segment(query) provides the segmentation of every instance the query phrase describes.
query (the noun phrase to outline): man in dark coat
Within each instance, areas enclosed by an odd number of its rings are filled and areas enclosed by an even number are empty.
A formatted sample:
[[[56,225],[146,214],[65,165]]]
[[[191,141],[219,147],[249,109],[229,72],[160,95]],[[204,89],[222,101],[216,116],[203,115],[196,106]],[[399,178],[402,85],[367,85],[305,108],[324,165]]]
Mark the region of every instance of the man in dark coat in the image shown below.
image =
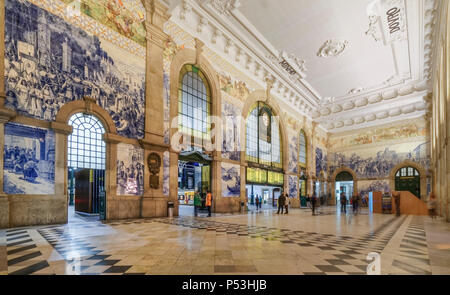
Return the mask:
[[[284,210],[285,204],[285,196],[283,192],[279,197],[278,200],[278,209],[277,214],[280,214],[280,210],[281,208],[281,213],[282,215]]]

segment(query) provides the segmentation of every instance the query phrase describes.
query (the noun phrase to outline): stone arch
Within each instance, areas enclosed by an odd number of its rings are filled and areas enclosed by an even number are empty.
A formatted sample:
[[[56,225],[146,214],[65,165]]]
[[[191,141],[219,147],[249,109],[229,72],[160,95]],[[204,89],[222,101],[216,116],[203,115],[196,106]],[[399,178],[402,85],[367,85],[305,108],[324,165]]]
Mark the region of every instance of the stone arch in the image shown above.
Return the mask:
[[[391,170],[389,174],[389,184],[391,191],[395,190],[395,175],[398,170],[404,167],[412,167],[418,170],[420,175],[420,199],[425,200],[427,196],[426,197],[427,191],[427,172],[425,168],[421,165],[413,161],[409,160],[404,160],[404,161],[394,166]]]
[[[84,97],[83,99],[70,102],[61,107],[57,114],[54,122],[52,122],[52,128],[59,131],[64,137],[63,139],[57,139],[57,149],[63,149],[63,158],[64,160],[61,167],[64,172],[64,178],[66,181],[68,177],[68,137],[72,132],[72,127],[68,125],[69,120],[75,113],[84,113],[95,116],[102,124],[105,129],[105,134],[103,134],[103,139],[106,143],[105,168],[105,177],[106,207],[105,205],[106,214],[105,219],[108,219],[110,215],[110,206],[108,206],[108,202],[113,199],[116,193],[116,174],[115,174],[117,154],[117,145],[120,141],[120,136],[118,136],[115,124],[108,112],[96,104],[96,99],[89,97]],[[64,192],[67,192],[68,186],[67,180],[64,184]],[[66,210],[67,212],[68,201],[66,204]]]
[[[64,105],[59,111],[56,116],[55,121],[58,123],[67,124],[71,116],[76,113],[85,113],[96,116],[100,120],[104,127],[107,133],[117,134],[117,132],[115,124],[108,112],[96,104],[96,99],[88,97],[84,97],[82,100],[78,100],[70,102]]]
[[[331,178],[332,188],[331,190],[332,194],[332,200],[336,201],[336,193],[334,187],[335,189],[336,181],[336,177],[339,173],[343,172],[347,172],[351,174],[353,178],[353,192],[354,194],[358,192],[358,180],[357,175],[354,171],[354,170],[346,166],[342,166],[334,171]]]
[[[203,54],[200,46],[195,50],[187,48],[179,50],[173,57],[170,68],[170,128],[170,138],[178,132],[178,90],[181,70],[186,65],[194,65],[200,69],[206,78],[211,92],[211,116],[216,117],[221,117],[221,93],[219,81],[217,74],[213,67]],[[216,200],[213,204],[212,212],[217,212],[218,207],[232,207],[239,203],[235,198],[221,198],[221,185],[220,180],[221,166],[220,162],[216,160],[221,151],[217,147],[221,147],[222,136],[221,132],[216,131],[214,135],[216,150],[212,152],[211,177],[212,181],[211,186],[212,193]],[[170,162],[176,169],[171,168],[169,184],[171,188],[178,187],[178,152],[171,148]],[[176,202],[175,215],[178,214],[178,189],[170,189],[170,198]],[[220,126],[213,126],[217,130],[221,130]],[[228,204],[229,200],[237,204]]]

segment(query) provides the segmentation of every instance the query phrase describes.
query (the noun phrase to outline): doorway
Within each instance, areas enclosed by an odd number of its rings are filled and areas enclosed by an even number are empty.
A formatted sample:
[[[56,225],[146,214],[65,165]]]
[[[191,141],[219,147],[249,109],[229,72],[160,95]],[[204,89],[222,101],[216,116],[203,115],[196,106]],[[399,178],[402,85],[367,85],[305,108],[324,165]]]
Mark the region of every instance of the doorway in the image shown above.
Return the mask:
[[[336,200],[336,204],[340,206],[340,198],[342,193],[345,193],[345,195],[347,199],[347,204],[350,204],[350,200],[353,194],[354,186],[353,177],[350,172],[343,171],[338,174],[335,179],[335,186]]]
[[[69,203],[68,210],[69,222],[79,219],[87,221],[106,219],[105,188],[105,173],[106,145],[102,138],[105,130],[100,121],[94,116],[88,114],[76,113],[69,120],[69,125],[73,127],[73,132],[69,135],[68,142],[68,184]]]
[[[408,191],[420,199],[420,174],[418,170],[412,167],[403,167],[398,170],[395,175],[395,191]]]
[[[248,205],[249,210],[253,211],[257,210],[256,205],[256,198],[259,199],[258,203],[261,203],[260,208],[263,209],[272,209],[277,206],[278,199],[281,194],[282,188],[278,186],[260,185],[247,184],[246,186]]]
[[[211,159],[206,155],[197,151],[195,152],[184,152],[180,154],[178,164],[178,191],[179,213],[180,216],[195,216],[196,208],[197,206],[197,213],[206,212],[205,205],[206,196],[207,192],[211,190]],[[196,204],[194,198],[196,193],[198,193],[200,198]]]

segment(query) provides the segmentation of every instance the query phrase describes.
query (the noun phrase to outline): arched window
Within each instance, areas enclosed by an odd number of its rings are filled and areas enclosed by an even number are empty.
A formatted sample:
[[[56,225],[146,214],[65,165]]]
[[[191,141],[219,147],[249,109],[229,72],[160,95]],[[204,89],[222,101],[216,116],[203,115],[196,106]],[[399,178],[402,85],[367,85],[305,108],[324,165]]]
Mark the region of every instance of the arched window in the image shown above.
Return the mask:
[[[69,120],[69,125],[73,127],[73,131],[71,135],[69,135],[68,146],[68,166],[73,168],[105,169],[105,143],[102,138],[102,134],[104,134],[105,130],[100,121],[96,117],[87,114],[77,113],[72,116]]]
[[[202,72],[196,67],[192,65],[185,65],[182,69],[180,74],[179,89],[179,103],[178,114],[179,112],[178,123],[179,131],[186,135],[190,138],[191,142],[186,144],[191,145],[191,149],[201,149],[201,147],[205,142],[210,140],[211,124],[210,120],[211,106],[211,99],[210,88],[206,78]]]
[[[405,167],[398,169],[395,175],[395,191],[409,191],[417,197],[420,198],[420,174],[418,170],[412,167]]]
[[[247,117],[246,126],[246,157],[247,161],[259,164],[265,167],[277,168],[282,169],[282,148],[279,123],[278,119],[274,114],[271,108],[263,102],[257,102],[250,111]]]
[[[299,142],[300,142],[299,149],[299,165],[304,168],[307,168],[307,161],[306,157],[307,153],[306,136],[305,132],[302,130],[300,131]]]

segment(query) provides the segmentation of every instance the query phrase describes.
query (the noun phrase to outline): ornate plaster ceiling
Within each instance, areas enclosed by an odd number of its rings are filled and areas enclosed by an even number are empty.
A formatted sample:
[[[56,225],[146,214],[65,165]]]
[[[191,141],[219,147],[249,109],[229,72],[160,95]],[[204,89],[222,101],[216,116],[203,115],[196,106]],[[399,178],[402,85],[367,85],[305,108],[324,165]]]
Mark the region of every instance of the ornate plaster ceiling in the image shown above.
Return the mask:
[[[337,132],[376,125],[412,117],[423,116],[427,111],[428,106],[425,98],[430,91],[431,65],[434,36],[433,32],[440,0],[224,0],[171,0],[170,4],[173,22],[204,42],[214,51],[261,85],[265,85],[265,77],[275,78],[272,93],[293,110],[312,119],[329,132]]]

